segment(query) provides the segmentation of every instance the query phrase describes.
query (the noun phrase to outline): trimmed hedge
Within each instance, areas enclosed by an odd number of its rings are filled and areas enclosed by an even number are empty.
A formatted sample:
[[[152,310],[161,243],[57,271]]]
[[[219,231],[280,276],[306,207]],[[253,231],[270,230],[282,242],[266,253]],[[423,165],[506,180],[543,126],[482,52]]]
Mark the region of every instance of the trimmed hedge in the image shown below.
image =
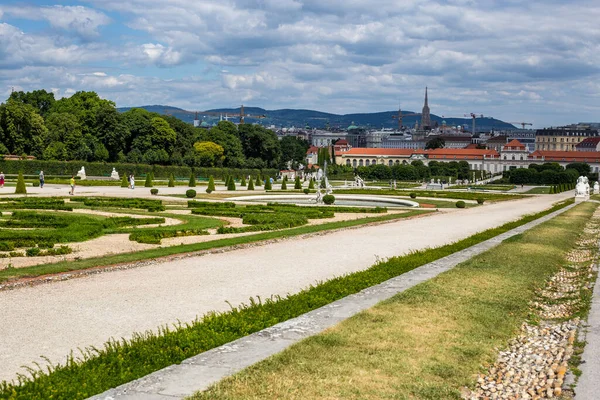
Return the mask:
[[[19,172],[18,178],[16,186],[15,194],[26,194],[27,192],[25,183],[22,172]]]

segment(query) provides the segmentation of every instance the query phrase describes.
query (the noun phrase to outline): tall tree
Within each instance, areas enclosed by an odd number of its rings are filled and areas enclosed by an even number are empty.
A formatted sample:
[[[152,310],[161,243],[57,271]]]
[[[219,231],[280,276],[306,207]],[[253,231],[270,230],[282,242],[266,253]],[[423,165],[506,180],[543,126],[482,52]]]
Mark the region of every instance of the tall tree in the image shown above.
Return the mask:
[[[293,136],[286,136],[281,139],[280,143],[281,149],[281,163],[280,167],[286,167],[287,163],[291,163],[294,168],[296,167],[298,163],[304,163],[309,145],[307,141]]]

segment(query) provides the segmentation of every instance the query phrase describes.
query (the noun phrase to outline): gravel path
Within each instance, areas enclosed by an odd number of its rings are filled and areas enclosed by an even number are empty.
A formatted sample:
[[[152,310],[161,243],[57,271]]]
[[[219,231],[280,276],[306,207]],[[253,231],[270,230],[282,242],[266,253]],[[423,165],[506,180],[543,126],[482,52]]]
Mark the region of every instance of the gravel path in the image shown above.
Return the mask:
[[[24,372],[21,366],[37,361],[44,364],[40,356],[45,355],[53,362],[61,362],[71,350],[92,345],[99,346],[110,338],[130,337],[134,331],[144,331],[165,324],[190,321],[208,311],[230,309],[226,301],[234,305],[247,301],[250,296],[268,297],[273,294],[283,295],[296,292],[315,282],[370,267],[376,260],[406,253],[413,250],[442,245],[549,207],[552,203],[571,196],[565,193],[494,204],[448,213],[440,213],[427,217],[343,231],[296,241],[287,241],[251,248],[156,264],[145,267],[102,274],[45,285],[0,292],[0,379],[13,379],[17,372]]]

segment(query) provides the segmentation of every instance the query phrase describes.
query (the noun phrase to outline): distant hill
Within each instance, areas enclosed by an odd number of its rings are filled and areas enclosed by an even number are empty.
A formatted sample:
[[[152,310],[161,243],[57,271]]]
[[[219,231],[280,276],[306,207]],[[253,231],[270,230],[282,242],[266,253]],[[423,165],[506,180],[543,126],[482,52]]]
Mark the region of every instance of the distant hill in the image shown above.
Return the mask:
[[[340,115],[312,110],[298,109],[290,109],[268,110],[256,107],[244,107],[245,113],[249,115],[266,115],[263,119],[256,119],[246,116],[246,122],[259,122],[266,126],[272,125],[284,127],[299,127],[324,128],[327,124],[331,127],[345,128],[352,124],[362,127],[371,128],[397,128],[397,121],[391,117],[397,115],[397,111],[389,111],[370,113],[357,113]],[[137,107],[164,115],[172,115],[188,123],[193,123],[195,112],[181,109],[176,107],[160,105],[148,105]],[[515,126],[497,119],[484,117],[476,119],[476,129],[480,131],[516,129]],[[466,125],[470,129],[472,122],[472,118],[443,118],[431,113],[431,122],[441,124],[444,119],[449,126]],[[414,126],[416,121],[420,121],[420,115],[402,117],[404,126]],[[220,118],[218,115],[204,115],[199,112],[198,117],[210,124],[218,122]],[[239,113],[241,108],[221,108],[204,111],[214,113]],[[117,109],[121,112],[125,112],[133,107]],[[403,113],[409,114],[414,112],[405,110]],[[232,118],[233,123],[240,119]]]

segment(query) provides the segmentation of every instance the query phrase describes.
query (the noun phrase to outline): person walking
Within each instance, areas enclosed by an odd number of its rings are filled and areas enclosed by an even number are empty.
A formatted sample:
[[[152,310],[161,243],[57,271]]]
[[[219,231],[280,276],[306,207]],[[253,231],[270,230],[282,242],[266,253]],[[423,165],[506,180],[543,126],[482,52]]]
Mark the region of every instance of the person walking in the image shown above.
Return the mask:
[[[0,172],[0,187],[2,188],[4,187],[5,179],[5,175],[2,173],[4,172]]]
[[[74,195],[75,185],[75,181],[74,174],[70,180],[70,182],[71,190],[69,194],[72,195]]]
[[[135,180],[133,172],[130,176],[131,188],[132,189],[134,189],[135,185]]]
[[[40,171],[39,178],[40,188],[43,188],[44,186],[45,181],[44,172],[42,171]]]

